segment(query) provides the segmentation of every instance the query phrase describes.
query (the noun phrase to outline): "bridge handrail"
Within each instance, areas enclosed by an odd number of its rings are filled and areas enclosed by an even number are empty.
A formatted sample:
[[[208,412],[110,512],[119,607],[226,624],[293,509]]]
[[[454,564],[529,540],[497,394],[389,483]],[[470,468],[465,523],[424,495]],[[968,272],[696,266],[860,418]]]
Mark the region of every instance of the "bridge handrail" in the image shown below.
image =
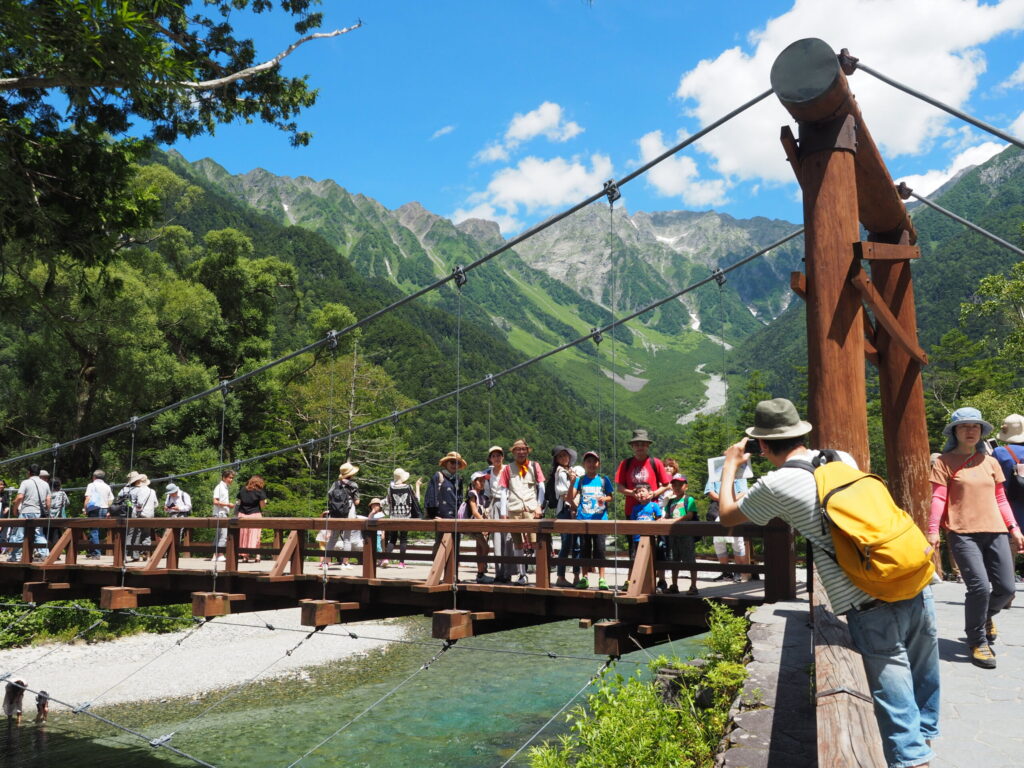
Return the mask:
[[[811,613],[813,628],[818,765],[834,768],[882,768],[886,765],[870,693],[860,654],[854,649],[846,621],[833,613],[819,575],[815,571]]]

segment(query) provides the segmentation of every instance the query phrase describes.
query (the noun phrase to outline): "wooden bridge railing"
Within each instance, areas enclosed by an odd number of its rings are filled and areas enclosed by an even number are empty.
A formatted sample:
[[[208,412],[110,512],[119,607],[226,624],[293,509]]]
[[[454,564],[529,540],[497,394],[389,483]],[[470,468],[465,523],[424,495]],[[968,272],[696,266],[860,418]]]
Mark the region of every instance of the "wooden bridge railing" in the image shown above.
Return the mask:
[[[123,567],[128,552],[148,554],[148,563],[139,570],[147,572],[178,568],[182,554],[213,554],[214,544],[193,541],[192,532],[199,530],[226,530],[223,572],[237,572],[240,556],[263,555],[275,561],[268,578],[273,579],[303,574],[306,557],[352,557],[361,561],[363,578],[376,579],[377,560],[385,556],[376,546],[377,532],[404,531],[434,534],[441,542],[433,554],[408,554],[410,560],[431,560],[431,568],[424,585],[427,589],[450,589],[459,562],[530,563],[536,567],[536,587],[550,587],[549,574],[553,565],[629,568],[629,582],[624,599],[640,599],[655,593],[655,571],[674,568],[685,571],[687,563],[656,560],[656,537],[673,535],[702,536],[735,536],[764,541],[764,564],[722,566],[717,563],[700,563],[700,570],[763,574],[766,602],[795,597],[795,555],[791,529],[777,520],[765,527],[748,525],[726,528],[717,523],[651,521],[513,520],[264,518],[252,519],[224,518],[124,518],[0,519],[0,529],[31,527],[62,531],[47,557],[38,565],[47,568],[81,565],[79,552],[95,548],[111,553],[114,567]],[[561,534],[641,536],[634,561],[619,557],[589,559],[553,557],[552,535]],[[479,553],[475,556],[456,551],[455,538],[499,531],[536,536],[534,557],[504,557]],[[359,553],[334,549],[328,552],[310,545],[308,536],[323,531],[360,531],[363,544]],[[271,530],[274,537],[273,545],[244,549],[238,543],[243,529]],[[127,536],[130,529],[149,529],[159,536],[151,545],[127,545]],[[32,565],[36,545],[28,533],[21,544],[20,565]],[[105,531],[106,539],[97,546],[86,541],[89,529]]]
[[[812,599],[812,614],[814,645],[816,721],[817,725],[818,765],[833,768],[884,768],[886,763],[861,656],[854,648],[846,622],[833,613],[819,576],[815,572]]]

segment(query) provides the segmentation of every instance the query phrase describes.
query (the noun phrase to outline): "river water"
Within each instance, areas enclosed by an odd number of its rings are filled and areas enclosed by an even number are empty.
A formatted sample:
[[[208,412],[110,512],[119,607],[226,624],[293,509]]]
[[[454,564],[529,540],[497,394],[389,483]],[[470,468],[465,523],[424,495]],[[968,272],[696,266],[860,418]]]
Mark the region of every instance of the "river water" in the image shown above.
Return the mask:
[[[432,767],[442,768],[498,768],[595,673],[603,660],[535,657],[467,649],[471,647],[591,656],[593,631],[580,629],[574,620],[465,639],[303,760],[304,768],[377,768]],[[155,738],[175,731],[172,745],[215,766],[244,766],[248,768],[285,768],[416,672],[441,646],[429,638],[429,619],[410,620],[410,639],[429,641],[429,645],[392,644],[363,657],[307,669],[301,677],[252,683],[204,715],[199,714],[229,691],[218,691],[189,698],[97,708],[96,713]],[[21,727],[0,726],[0,749],[5,765],[20,768],[150,768],[195,764],[82,715],[55,712],[43,728],[31,724],[32,704]],[[686,658],[700,653],[700,639],[692,638],[653,650]],[[616,670],[626,676],[643,669],[648,657],[638,650],[619,663]],[[538,742],[567,730],[562,715],[545,730]],[[511,765],[528,766],[528,748]],[[225,653],[244,653],[244,647],[225,647]],[[181,674],[202,674],[200,669],[183,669]],[[309,642],[332,641],[315,636]]]

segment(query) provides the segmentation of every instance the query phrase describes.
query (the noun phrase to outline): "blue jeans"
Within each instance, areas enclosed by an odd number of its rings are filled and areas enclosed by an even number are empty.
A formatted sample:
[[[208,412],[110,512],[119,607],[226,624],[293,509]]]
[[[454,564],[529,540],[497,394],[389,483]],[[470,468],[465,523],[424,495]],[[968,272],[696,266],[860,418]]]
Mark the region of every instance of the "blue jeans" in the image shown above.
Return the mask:
[[[21,546],[27,530],[32,532],[33,543],[42,547],[33,550],[33,557],[45,557],[49,556],[48,541],[41,527],[30,527],[26,528],[19,527],[10,529],[10,535],[7,542],[12,545],[17,545],[12,548],[9,558],[9,562],[18,562],[21,558]],[[41,515],[37,512],[27,512],[18,516],[23,519],[38,519]]]
[[[89,556],[100,556],[101,554],[99,547],[100,540],[99,529],[89,529],[88,538],[89,536],[89,543],[93,546],[88,551]],[[108,508],[86,510],[87,517],[105,518],[108,517]]]
[[[913,599],[883,604],[863,611],[850,610],[846,615],[854,646],[862,656],[887,763],[890,768],[907,768],[929,762],[934,754],[925,741],[938,737],[940,688],[935,614],[931,588],[927,587]]]

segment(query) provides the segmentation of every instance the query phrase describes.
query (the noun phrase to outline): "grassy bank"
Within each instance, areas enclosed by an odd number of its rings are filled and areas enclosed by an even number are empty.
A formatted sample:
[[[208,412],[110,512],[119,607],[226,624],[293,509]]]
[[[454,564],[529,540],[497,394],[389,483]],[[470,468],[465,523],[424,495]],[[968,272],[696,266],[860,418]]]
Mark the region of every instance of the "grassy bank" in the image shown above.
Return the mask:
[[[51,641],[68,641],[79,639],[92,642],[145,632],[169,632],[191,627],[193,623],[190,605],[153,606],[140,609],[145,616],[134,615],[128,612],[112,613],[98,610],[96,602],[84,599],[49,602],[32,608],[22,602],[19,596],[7,596],[0,599],[0,649],[4,649]]]
[[[531,768],[707,768],[713,764],[715,754],[727,727],[731,704],[747,675],[743,662],[747,647],[747,618],[735,616],[725,607],[712,603],[710,633],[705,641],[706,651],[702,659],[692,661],[660,656],[647,666],[658,676],[654,681],[639,671],[628,679],[613,671],[605,672],[584,706],[577,707],[567,715],[571,733],[531,750]]]

